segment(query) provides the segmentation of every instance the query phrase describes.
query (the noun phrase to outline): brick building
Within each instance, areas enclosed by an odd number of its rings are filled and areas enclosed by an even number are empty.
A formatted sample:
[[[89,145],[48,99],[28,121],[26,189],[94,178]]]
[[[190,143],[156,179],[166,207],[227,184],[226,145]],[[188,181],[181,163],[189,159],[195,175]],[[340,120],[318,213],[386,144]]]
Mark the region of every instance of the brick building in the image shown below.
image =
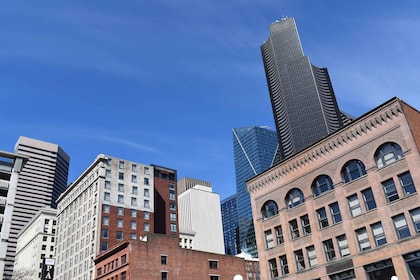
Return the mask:
[[[330,135],[251,179],[247,183],[251,198],[262,279],[317,279],[321,280],[358,279],[389,279],[393,276],[403,279],[420,279],[420,200],[418,194],[420,186],[420,112],[397,98],[393,98]]]
[[[101,254],[95,260],[95,266],[96,272],[95,279],[100,280],[126,280],[133,279],[164,280],[168,279],[179,280],[194,280],[198,279],[202,280],[207,279],[211,280],[228,279],[232,279],[237,275],[241,275],[244,279],[251,280],[255,280],[259,279],[259,266],[257,261],[246,260],[243,258],[180,248],[178,237],[158,234],[149,234],[142,240],[125,240]]]

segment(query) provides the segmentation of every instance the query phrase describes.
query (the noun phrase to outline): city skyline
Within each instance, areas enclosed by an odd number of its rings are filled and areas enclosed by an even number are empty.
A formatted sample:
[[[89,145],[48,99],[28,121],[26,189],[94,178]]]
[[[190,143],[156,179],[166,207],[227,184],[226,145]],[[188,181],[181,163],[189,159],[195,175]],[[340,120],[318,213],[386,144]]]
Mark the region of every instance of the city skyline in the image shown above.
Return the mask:
[[[295,17],[305,55],[309,56],[314,65],[328,68],[340,109],[357,117],[396,95],[418,109],[420,102],[415,91],[419,86],[419,70],[415,62],[420,59],[417,50],[420,43],[418,36],[413,36],[420,25],[417,13],[420,3],[407,0],[397,7],[387,2],[380,5],[356,1],[350,3],[293,1],[272,1],[253,3],[244,1],[235,3],[196,1],[185,5],[155,1],[151,3],[119,3],[111,1],[101,5],[79,1],[52,4],[45,1],[19,3],[7,2],[0,12],[0,23],[7,28],[0,39],[0,94],[7,121],[1,123],[2,137],[0,148],[10,152],[20,135],[59,144],[70,155],[69,183],[75,180],[98,154],[102,153],[148,164],[156,164],[177,169],[180,178],[185,176],[203,179],[212,183],[214,190],[223,199],[235,192],[235,176],[231,132],[231,128],[255,125],[275,128],[259,46],[267,39],[267,26],[283,16]]]

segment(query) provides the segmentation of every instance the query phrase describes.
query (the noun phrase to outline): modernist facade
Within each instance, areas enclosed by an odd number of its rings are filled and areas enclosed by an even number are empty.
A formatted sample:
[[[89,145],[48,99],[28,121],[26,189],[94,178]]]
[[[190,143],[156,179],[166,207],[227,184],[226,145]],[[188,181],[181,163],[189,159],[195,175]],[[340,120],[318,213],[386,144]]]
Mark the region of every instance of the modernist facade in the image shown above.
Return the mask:
[[[146,165],[100,154],[95,160],[58,199],[58,211],[57,216],[58,226],[55,273],[57,279],[77,279],[84,280],[94,278],[94,259],[97,254],[107,250],[125,238],[134,239],[139,239],[147,233],[157,231],[178,236],[177,221],[171,221],[172,213],[177,217],[176,176],[176,171],[158,166]]]
[[[347,120],[346,116],[339,111],[332,85],[326,68],[319,68],[311,64],[309,58],[304,55],[294,18],[286,18],[272,24],[269,28],[270,34],[266,42],[261,46],[261,50],[275,123],[278,136],[279,148],[276,159],[277,162],[303,149],[341,127],[343,123],[343,119]]]
[[[223,238],[222,219],[220,205],[220,198],[219,194],[214,193],[210,184],[204,185],[197,184],[178,194],[178,208],[180,240],[180,247],[184,248],[213,253],[224,254],[224,245]],[[181,181],[186,180],[184,177]]]
[[[222,220],[224,240],[225,254],[230,255],[236,255],[240,253],[239,235],[239,231],[237,201],[237,195],[235,194],[221,201],[221,206]]]
[[[15,146],[15,153],[28,157],[29,159],[23,168],[20,174],[16,190],[10,234],[7,251],[6,264],[4,275],[6,277],[11,277],[13,269],[13,264],[16,251],[17,236],[20,231],[36,214],[41,209],[45,207],[56,207],[56,200],[61,193],[66,189],[67,185],[69,162],[69,157],[58,145],[22,136],[18,140]]]
[[[125,240],[115,246],[108,251],[98,256],[95,261],[96,272],[95,279],[99,280],[122,279],[148,279],[165,280],[169,279],[178,280],[186,280],[207,279],[211,280],[228,279],[238,279],[233,277],[243,276],[239,279],[246,279],[253,280],[259,279],[259,269],[258,262],[237,257],[223,255],[200,251],[183,249],[178,246],[178,238],[174,236],[155,234],[149,234],[142,240]]]
[[[420,112],[397,98],[394,98],[362,116],[346,126],[255,177],[247,182],[251,197],[260,263],[263,280],[272,279],[318,279],[322,280],[355,279],[390,279],[393,275],[401,279],[420,279],[420,200],[418,192],[420,187],[420,130]]]
[[[11,233],[12,218],[15,202],[17,186],[21,172],[28,159],[27,157],[16,154],[3,151],[0,151],[0,278],[5,278],[4,275],[11,276],[13,269],[13,259],[14,257],[8,249]],[[15,247],[15,244],[11,245]]]
[[[43,260],[46,259],[53,259],[55,255],[54,249],[55,245],[56,223],[56,218],[57,210],[52,208],[42,208],[28,223],[21,231],[18,235],[17,247],[13,274],[16,279],[26,279],[30,280],[37,279],[41,279]]]
[[[258,126],[245,127],[232,129],[233,135],[234,159],[235,166],[237,205],[238,215],[240,249],[250,253],[253,257],[257,257],[257,252],[250,199],[245,182],[252,177],[265,170],[272,165],[278,144],[277,139],[276,132],[266,127]]]

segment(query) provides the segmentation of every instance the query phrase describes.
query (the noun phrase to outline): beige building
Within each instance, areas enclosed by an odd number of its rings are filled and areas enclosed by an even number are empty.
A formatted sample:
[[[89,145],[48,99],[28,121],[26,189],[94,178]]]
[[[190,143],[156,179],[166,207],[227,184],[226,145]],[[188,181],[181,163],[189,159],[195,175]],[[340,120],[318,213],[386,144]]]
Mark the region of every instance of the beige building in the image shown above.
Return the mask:
[[[420,112],[396,97],[379,106],[341,129],[249,180],[247,184],[251,199],[262,279],[318,279],[322,280],[355,279],[390,279],[393,275],[401,279],[420,279],[420,200],[417,192],[420,187]]]

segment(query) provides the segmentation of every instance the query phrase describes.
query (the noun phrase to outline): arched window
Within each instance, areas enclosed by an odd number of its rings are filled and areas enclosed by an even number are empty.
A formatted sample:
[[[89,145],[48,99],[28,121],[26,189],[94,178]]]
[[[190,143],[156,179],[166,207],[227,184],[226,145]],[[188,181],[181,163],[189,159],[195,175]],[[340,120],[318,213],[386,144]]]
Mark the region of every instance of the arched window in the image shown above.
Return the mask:
[[[356,179],[366,174],[366,172],[364,164],[359,160],[355,160],[355,159],[347,162],[343,167],[341,172],[343,180],[346,183]]]
[[[374,155],[374,157],[377,168],[381,168],[387,165],[392,163],[397,160],[404,157],[401,147],[397,144],[392,142],[388,142],[381,145],[376,151]]]
[[[272,200],[268,200],[270,201],[265,202],[261,209],[262,218],[265,219],[270,218],[270,217],[278,214],[278,208],[277,203]]]
[[[287,208],[289,209],[299,205],[303,203],[304,202],[304,198],[303,193],[300,189],[294,188],[288,192],[285,199],[286,205]]]
[[[314,180],[312,184],[312,188],[313,194],[315,197],[321,195],[321,194],[330,190],[334,189],[334,187],[332,181],[330,177],[326,175],[320,175]]]

